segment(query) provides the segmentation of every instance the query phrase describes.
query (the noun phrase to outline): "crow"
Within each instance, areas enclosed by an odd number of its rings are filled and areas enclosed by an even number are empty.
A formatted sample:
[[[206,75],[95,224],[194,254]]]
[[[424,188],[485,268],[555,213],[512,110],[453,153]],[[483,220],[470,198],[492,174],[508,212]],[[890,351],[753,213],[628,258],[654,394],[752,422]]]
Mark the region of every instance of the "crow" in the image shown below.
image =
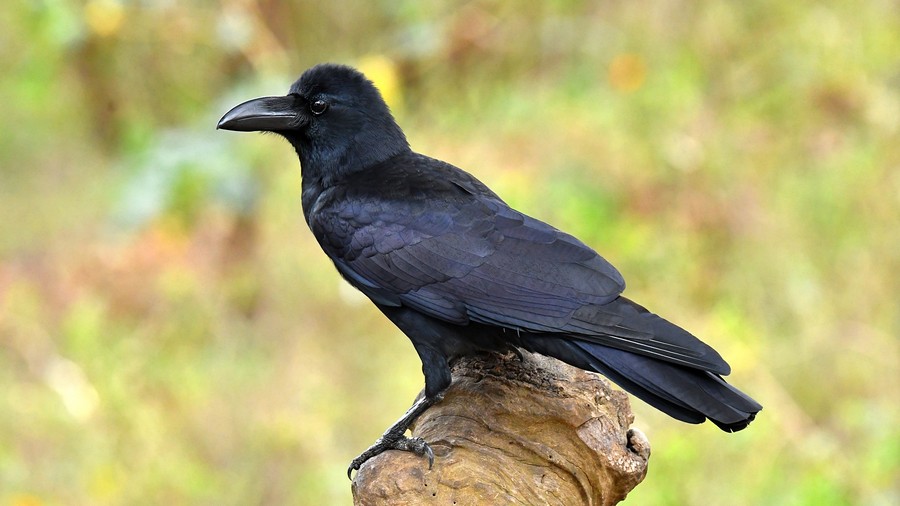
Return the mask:
[[[722,379],[731,369],[718,353],[695,336],[621,295],[625,287],[622,275],[607,261],[577,238],[512,208],[474,176],[448,163],[412,151],[405,136],[374,84],[353,67],[322,63],[305,71],[285,96],[256,98],[234,107],[219,120],[217,129],[274,132],[293,145],[301,164],[302,208],[309,228],[342,277],[361,292],[410,339],[423,364],[425,394],[369,448],[350,463],[348,476],[370,458],[388,449],[411,451],[433,462],[433,453],[424,439],[405,437],[406,428],[424,411],[441,400],[451,381],[450,362],[456,357],[487,351],[528,351],[553,357],[576,367],[600,373],[645,402],[682,422],[700,423],[708,419],[727,433],[743,429],[753,420],[761,405]]]

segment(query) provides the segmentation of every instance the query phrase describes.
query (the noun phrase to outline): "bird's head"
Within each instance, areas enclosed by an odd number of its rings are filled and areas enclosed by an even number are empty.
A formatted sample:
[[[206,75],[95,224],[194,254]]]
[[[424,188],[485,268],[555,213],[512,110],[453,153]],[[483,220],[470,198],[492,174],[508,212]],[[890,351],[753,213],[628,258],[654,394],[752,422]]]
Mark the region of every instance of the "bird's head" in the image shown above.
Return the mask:
[[[307,70],[292,86],[287,96],[265,97],[251,100],[234,107],[220,119],[217,128],[226,130],[273,132],[286,138],[295,148],[300,158],[304,177],[327,181],[374,165],[409,149],[407,141],[377,89],[363,74],[348,66],[329,64],[321,64]]]

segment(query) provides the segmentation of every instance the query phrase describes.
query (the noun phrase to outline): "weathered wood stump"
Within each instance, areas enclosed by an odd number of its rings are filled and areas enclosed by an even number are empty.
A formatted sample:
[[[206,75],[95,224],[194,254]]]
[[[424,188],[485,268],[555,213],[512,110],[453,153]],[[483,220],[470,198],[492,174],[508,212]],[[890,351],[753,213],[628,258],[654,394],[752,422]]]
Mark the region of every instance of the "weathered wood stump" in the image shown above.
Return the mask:
[[[453,382],[442,401],[423,414],[412,428],[412,434],[428,441],[435,454],[434,467],[429,471],[426,459],[404,452],[388,451],[365,463],[353,480],[352,488],[355,505],[395,505],[430,504],[611,505],[619,502],[645,477],[651,448],[641,432],[628,428],[634,419],[625,393],[613,389],[605,378],[539,355],[523,352],[523,358],[494,354],[462,359],[453,364]]]

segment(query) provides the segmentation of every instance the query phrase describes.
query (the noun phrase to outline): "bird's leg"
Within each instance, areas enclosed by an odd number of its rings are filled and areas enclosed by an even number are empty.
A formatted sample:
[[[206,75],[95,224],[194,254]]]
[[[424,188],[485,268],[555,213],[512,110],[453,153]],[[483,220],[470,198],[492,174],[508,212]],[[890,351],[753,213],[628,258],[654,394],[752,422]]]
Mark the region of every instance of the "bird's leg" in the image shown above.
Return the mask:
[[[443,397],[443,391],[437,395],[433,396],[424,395],[415,402],[404,415],[391,426],[375,443],[352,461],[347,472],[349,479],[354,470],[359,470],[363,463],[387,450],[395,450],[408,451],[420,456],[427,456],[430,470],[434,460],[434,453],[424,439],[416,437],[412,438],[406,437],[405,433],[411,424],[430,407],[440,401]]]

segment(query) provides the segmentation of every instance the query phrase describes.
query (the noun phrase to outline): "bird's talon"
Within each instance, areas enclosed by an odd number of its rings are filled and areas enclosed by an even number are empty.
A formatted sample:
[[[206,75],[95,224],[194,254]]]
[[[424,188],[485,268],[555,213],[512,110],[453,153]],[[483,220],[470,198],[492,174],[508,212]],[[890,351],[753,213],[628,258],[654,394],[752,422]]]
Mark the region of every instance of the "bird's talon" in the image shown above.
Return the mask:
[[[397,437],[394,435],[384,434],[375,444],[353,460],[347,470],[348,479],[352,479],[352,474],[354,470],[359,471],[362,465],[370,459],[388,450],[397,450],[410,452],[428,458],[429,469],[433,468],[434,458],[434,453],[426,441],[420,437],[408,438],[403,436]]]
[[[434,460],[434,453],[430,447],[430,446],[426,444],[425,447],[426,455],[428,459],[429,467],[428,465],[430,471],[433,468]]]
[[[408,438],[403,441],[403,449],[411,452],[417,455],[427,457],[429,461],[429,468],[432,467],[434,459],[434,453],[426,441],[418,436],[414,438]],[[395,449],[401,449],[400,447]]]

